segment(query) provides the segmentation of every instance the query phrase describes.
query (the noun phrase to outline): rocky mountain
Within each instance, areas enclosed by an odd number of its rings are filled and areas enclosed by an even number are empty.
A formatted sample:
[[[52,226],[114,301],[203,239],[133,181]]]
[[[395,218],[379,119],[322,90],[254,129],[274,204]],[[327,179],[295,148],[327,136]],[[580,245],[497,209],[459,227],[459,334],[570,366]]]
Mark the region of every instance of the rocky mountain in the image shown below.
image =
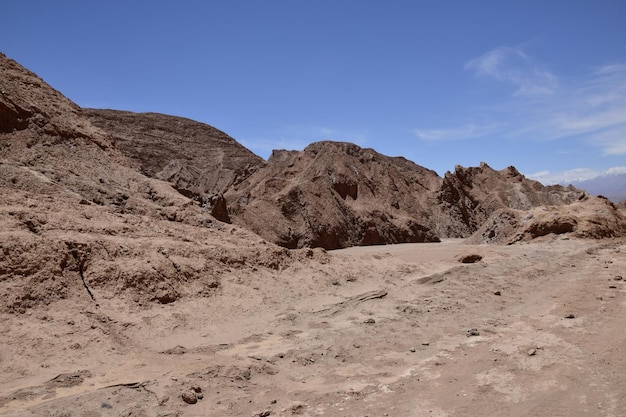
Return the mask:
[[[177,184],[157,179],[159,162],[145,165],[155,173],[154,178],[143,175],[139,160],[126,155],[117,146],[115,137],[91,123],[82,110],[34,74],[0,53],[0,254],[0,310],[23,311],[31,306],[66,298],[91,302],[108,298],[169,303],[187,294],[210,295],[219,290],[222,280],[235,273],[238,278],[264,269],[273,270],[284,267],[300,256],[268,243],[246,230],[217,221],[202,204],[176,191]],[[224,183],[235,183],[238,171],[229,169],[228,161],[220,172],[232,174]],[[232,141],[215,133],[225,144],[232,145]],[[311,252],[306,259],[315,259],[317,252]],[[219,187],[222,179],[214,179],[212,183]],[[259,161],[244,154],[244,160]],[[208,176],[199,176],[195,186]]]
[[[443,179],[434,172],[400,157],[388,157],[369,149],[363,149],[353,144],[332,142],[319,142],[309,146],[301,152],[275,151],[263,168],[226,194],[230,210],[235,223],[243,225],[269,240],[287,247],[321,246],[327,249],[359,245],[412,242],[436,242],[441,238],[470,236],[495,210],[506,207],[525,209],[545,204],[556,205],[568,204],[580,197],[581,192],[570,187],[544,187],[538,182],[526,179],[512,167],[499,171],[494,170],[484,163],[474,169],[457,166],[454,173],[447,172]]]
[[[412,214],[429,211],[427,197],[438,188],[441,180],[436,173],[402,158],[391,158],[349,143],[319,142],[309,146],[301,152],[287,151],[274,151],[266,166],[226,194],[234,222],[249,228],[260,235],[285,247],[321,246],[327,249],[358,245],[411,242],[435,242],[439,237]]]
[[[483,163],[480,167],[466,168],[458,166],[442,178],[433,171],[400,157],[389,157],[353,144],[337,142],[321,142],[312,144],[302,151],[275,150],[267,162],[261,160],[224,133],[204,124],[171,116],[89,109],[84,111],[90,121],[110,134],[118,150],[135,162],[140,171],[151,177],[171,182],[179,192],[207,204],[218,219],[240,225],[277,244],[288,248],[319,247],[330,249],[359,245],[417,242],[435,242],[447,237],[466,237],[474,233],[493,212],[501,208],[529,209],[536,206],[569,204],[581,196],[581,192],[571,187],[545,186],[524,177],[512,167],[497,171]]]
[[[139,170],[145,175],[173,183],[178,188],[201,194],[222,193],[239,183],[264,165],[263,159],[254,154],[225,133],[208,125],[183,118],[154,113],[135,113],[124,111],[111,110],[83,109],[82,113],[86,116],[92,124],[101,128],[111,135],[115,147],[127,156],[137,162]]]
[[[400,157],[390,157],[345,142],[317,142],[300,151],[278,150],[265,162],[226,134],[210,126],[187,119],[153,113],[140,114],[113,110],[81,109],[17,63],[2,56],[2,99],[0,103],[3,167],[21,175],[6,175],[3,179],[5,185],[19,190],[40,193],[46,189],[123,214],[144,215],[154,219],[185,222],[193,226],[231,222],[253,232],[261,237],[286,248],[320,247],[330,249],[361,245],[413,242],[437,242],[442,238],[471,236],[494,213],[501,209],[529,210],[541,206],[565,206],[583,198],[585,193],[572,187],[549,186],[527,179],[512,167],[496,171],[484,163],[477,167],[464,168],[460,166],[440,177],[433,171]],[[31,176],[23,174],[26,167]]]

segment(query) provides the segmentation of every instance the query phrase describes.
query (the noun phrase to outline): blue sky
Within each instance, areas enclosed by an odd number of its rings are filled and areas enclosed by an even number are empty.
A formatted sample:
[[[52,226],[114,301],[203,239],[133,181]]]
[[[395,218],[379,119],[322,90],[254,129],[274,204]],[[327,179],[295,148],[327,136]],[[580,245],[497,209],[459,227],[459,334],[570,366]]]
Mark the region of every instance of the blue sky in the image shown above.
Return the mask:
[[[140,112],[151,111],[188,117],[215,126],[266,159],[273,149],[301,149],[310,142],[327,139],[352,142],[392,156],[401,155],[441,174],[457,165],[476,166],[483,160],[498,170],[512,164],[524,174],[547,183],[587,178],[609,172],[626,173],[626,0],[512,1],[227,0],[217,1],[61,1],[3,0],[0,50],[34,72],[82,107],[113,108]]]

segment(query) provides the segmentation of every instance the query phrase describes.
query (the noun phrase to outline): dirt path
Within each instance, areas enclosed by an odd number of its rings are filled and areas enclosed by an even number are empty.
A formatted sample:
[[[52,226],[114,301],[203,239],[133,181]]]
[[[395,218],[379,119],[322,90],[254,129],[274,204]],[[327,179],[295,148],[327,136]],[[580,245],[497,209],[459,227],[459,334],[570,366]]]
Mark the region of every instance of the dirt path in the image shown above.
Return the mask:
[[[331,253],[331,262],[318,268],[293,268],[274,275],[259,275],[257,282],[227,282],[221,295],[207,299],[184,299],[169,305],[141,309],[110,300],[97,307],[68,301],[19,316],[3,316],[0,325],[0,414],[12,416],[204,416],[209,415],[270,416],[621,416],[626,415],[626,335],[621,318],[626,315],[626,282],[619,278],[626,269],[626,244],[622,242],[559,240],[509,246],[470,246],[457,239],[440,243],[354,248]],[[204,397],[191,406],[183,401],[180,394],[196,390]],[[483,260],[470,264],[458,263],[459,255],[477,253]]]

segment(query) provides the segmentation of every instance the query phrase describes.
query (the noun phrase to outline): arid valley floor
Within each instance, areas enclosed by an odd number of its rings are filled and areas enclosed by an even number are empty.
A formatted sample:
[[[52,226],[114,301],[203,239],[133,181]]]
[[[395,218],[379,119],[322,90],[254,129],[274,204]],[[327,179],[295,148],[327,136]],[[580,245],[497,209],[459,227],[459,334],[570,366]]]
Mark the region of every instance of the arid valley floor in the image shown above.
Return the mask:
[[[622,240],[579,240],[553,236],[530,243],[511,245],[469,245],[457,239],[436,243],[361,247],[315,254],[320,263],[308,262],[271,274],[260,271],[257,276],[224,282],[219,294],[209,298],[184,298],[168,305],[155,304],[139,306],[112,299],[102,300],[64,300],[17,315],[2,314],[0,325],[0,414],[8,416],[375,416],[623,416],[626,410],[626,333],[622,319],[626,316],[626,242]],[[181,394],[195,390],[203,397],[194,404],[185,403]],[[475,263],[460,263],[459,258],[474,253],[483,257]]]
[[[512,166],[502,169],[458,166],[442,176],[401,156],[392,157],[346,142],[318,141],[301,150],[277,150],[265,161],[219,129],[191,120],[163,114],[80,108],[33,73],[0,52],[0,415],[9,417],[190,417],[194,416],[461,417],[626,417],[626,218],[625,205],[571,186],[545,185],[527,178]]]

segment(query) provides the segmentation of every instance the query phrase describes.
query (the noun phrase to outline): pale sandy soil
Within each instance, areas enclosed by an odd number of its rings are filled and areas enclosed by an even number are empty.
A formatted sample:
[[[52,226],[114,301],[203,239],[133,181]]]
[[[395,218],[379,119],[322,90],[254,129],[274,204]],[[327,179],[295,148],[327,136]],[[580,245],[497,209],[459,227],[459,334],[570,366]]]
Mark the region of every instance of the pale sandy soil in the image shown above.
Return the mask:
[[[209,298],[183,298],[169,305],[138,306],[111,299],[95,304],[84,301],[66,300],[18,314],[0,316],[0,415],[15,416],[376,416],[574,416],[626,416],[626,282],[626,244],[625,240],[581,241],[562,238],[509,246],[467,245],[461,240],[450,240],[437,244],[412,244],[355,248],[329,253],[329,263],[290,268],[272,275],[261,271],[256,279],[226,280],[219,294]],[[186,404],[180,395],[195,388],[204,396],[195,404]],[[484,258],[475,264],[460,264],[457,257],[475,252]]]

